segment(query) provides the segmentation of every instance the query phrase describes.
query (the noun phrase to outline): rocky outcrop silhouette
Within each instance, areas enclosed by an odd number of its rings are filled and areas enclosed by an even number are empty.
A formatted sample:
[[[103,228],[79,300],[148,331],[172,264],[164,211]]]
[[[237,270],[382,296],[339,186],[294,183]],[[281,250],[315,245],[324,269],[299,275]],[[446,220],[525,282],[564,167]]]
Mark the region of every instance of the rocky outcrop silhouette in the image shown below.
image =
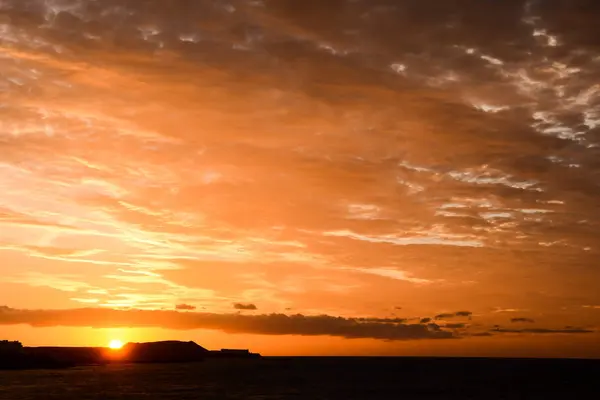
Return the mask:
[[[124,362],[139,363],[156,363],[179,362],[195,362],[204,360],[209,351],[203,347],[193,342],[167,341],[160,342],[140,343],[129,343],[119,350],[114,353],[121,353],[120,361]]]

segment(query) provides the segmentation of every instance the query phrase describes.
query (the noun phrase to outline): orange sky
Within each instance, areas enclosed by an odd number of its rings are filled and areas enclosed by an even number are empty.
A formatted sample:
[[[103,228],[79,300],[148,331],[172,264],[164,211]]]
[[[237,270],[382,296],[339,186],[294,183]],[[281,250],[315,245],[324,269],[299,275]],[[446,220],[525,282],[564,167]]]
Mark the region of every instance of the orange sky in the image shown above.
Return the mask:
[[[329,2],[258,1],[200,2],[192,8],[149,1],[38,1],[27,6],[15,0],[0,4],[0,338],[21,340],[27,345],[103,345],[114,339],[138,341],[168,339],[194,340],[208,348],[242,347],[270,354],[485,355],[600,357],[599,187],[600,171],[600,56],[588,30],[596,26],[589,13],[560,2],[550,6],[521,1],[455,8],[425,9],[413,2],[333,0]]]

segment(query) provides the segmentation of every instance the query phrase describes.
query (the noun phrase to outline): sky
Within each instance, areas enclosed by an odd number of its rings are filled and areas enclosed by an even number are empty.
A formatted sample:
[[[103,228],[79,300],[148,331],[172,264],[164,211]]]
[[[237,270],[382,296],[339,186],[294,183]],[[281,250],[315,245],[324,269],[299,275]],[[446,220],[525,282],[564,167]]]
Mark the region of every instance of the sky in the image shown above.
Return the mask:
[[[600,60],[599,3],[595,0],[326,0],[0,0],[0,337],[34,345],[103,345],[113,341],[193,340],[208,348],[243,347],[269,355],[411,355],[600,357]]]

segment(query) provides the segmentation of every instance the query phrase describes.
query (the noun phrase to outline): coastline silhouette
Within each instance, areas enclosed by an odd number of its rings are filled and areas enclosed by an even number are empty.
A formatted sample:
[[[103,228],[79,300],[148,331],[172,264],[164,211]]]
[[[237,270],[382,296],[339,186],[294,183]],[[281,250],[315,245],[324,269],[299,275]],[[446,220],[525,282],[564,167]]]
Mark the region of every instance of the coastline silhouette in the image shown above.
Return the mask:
[[[259,353],[253,353],[246,349],[231,349],[209,350],[192,341],[188,342],[178,341],[167,341],[136,343],[128,343],[119,349],[111,349],[107,347],[26,347],[17,341],[0,341],[0,369],[47,369],[66,368],[79,366],[102,365],[117,363],[182,363],[201,362],[207,359],[216,358],[254,359],[262,357]]]

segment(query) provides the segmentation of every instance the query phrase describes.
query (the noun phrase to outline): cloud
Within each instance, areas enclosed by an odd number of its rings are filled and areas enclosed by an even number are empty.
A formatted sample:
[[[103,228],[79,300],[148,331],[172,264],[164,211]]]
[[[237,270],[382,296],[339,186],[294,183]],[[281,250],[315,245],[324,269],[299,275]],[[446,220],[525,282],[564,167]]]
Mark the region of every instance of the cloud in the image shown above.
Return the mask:
[[[354,271],[378,276],[397,280],[404,281],[416,284],[429,284],[434,282],[426,279],[418,278],[414,277],[410,274],[404,271],[398,270],[391,268],[351,268],[347,267],[346,269],[350,271]]]
[[[471,317],[473,313],[469,311],[459,311],[455,313],[455,316],[460,317]]]
[[[469,319],[472,315],[472,312],[468,311],[457,311],[459,312],[451,313],[445,313],[439,314],[434,317],[435,320],[440,320],[453,318],[458,317],[469,317]]]
[[[12,278],[10,277],[5,277],[3,281],[14,283],[26,284],[35,287],[47,287],[66,292],[76,292],[88,289],[94,289],[91,285],[83,281],[82,277],[75,275],[68,275],[50,274],[38,272],[29,272],[24,275]]]
[[[425,318],[420,319],[420,323],[422,324],[426,324],[431,322],[432,320],[432,318],[427,317]]]
[[[437,324],[433,323],[430,323],[426,325],[430,330],[437,331],[442,331],[441,326]]]
[[[506,313],[521,312],[528,311],[523,309],[509,308],[495,308],[493,312],[496,313]]]
[[[453,329],[461,329],[466,327],[466,324],[462,323],[448,323],[443,326],[444,328]]]
[[[400,318],[355,318],[356,321],[361,322],[383,323],[402,324],[404,324],[407,320],[408,319]]]
[[[233,308],[239,310],[257,310],[257,306],[254,304],[249,303],[251,304],[234,303]]]
[[[196,310],[197,307],[192,305],[184,304],[177,304],[175,308],[176,310],[185,311],[191,311]]]
[[[347,338],[366,338],[386,340],[447,339],[455,338],[452,332],[445,331],[436,325],[407,324],[374,318],[364,319],[348,318],[325,315],[314,316],[275,314],[251,315],[168,311],[160,310],[124,310],[88,308],[61,310],[24,310],[5,307],[0,307],[0,325],[10,325],[25,324],[34,327],[51,327],[56,326],[106,328],[158,327],[168,329],[184,330],[205,329],[219,330],[228,333],[243,333],[273,335],[332,336]]]
[[[509,320],[513,323],[535,323],[535,320],[531,319],[532,318],[517,317],[516,318],[512,318]]]
[[[424,236],[410,237],[378,236],[361,235],[351,231],[342,230],[344,231],[332,231],[323,233],[325,236],[340,237],[373,243],[385,243],[400,246],[423,245],[441,245],[463,247],[483,247],[482,243],[476,240],[470,240],[461,236],[454,235],[438,236],[430,235]]]
[[[596,331],[592,330],[579,328],[566,329],[554,329],[540,328],[518,329],[511,329],[497,328],[493,330],[493,332],[506,333],[518,333],[541,334],[578,334],[593,333]]]

